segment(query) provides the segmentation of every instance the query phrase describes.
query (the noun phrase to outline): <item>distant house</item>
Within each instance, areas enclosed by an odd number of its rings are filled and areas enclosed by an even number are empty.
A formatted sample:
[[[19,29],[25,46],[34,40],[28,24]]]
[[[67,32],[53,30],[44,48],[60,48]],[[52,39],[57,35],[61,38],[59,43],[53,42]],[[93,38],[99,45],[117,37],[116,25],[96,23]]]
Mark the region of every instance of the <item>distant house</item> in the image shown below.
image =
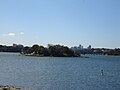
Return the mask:
[[[17,48],[15,47],[19,48],[23,48],[24,46],[20,44],[13,44],[13,47]]]

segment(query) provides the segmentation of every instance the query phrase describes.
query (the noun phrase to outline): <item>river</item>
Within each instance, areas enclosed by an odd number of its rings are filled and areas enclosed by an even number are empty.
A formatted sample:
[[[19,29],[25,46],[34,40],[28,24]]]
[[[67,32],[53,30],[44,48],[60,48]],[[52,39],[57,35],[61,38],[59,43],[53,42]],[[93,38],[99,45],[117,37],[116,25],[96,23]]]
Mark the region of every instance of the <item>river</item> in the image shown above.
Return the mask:
[[[120,57],[118,56],[95,56],[89,55],[89,58],[69,57],[39,57],[23,56],[19,56],[15,53],[5,53],[1,52],[0,55],[0,85],[8,85],[17,86],[27,90],[120,90]]]

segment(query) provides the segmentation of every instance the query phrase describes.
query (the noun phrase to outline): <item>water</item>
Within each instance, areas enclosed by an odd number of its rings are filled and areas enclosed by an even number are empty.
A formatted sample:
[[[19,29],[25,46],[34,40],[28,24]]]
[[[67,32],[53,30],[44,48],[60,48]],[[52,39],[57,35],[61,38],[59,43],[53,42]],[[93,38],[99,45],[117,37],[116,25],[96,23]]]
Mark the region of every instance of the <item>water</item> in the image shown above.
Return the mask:
[[[7,85],[18,86],[28,90],[120,90],[120,57],[110,56],[88,56],[91,58],[75,58],[65,57],[67,58],[61,57],[36,57],[20,56],[16,55],[18,54],[8,53],[0,53],[0,85]],[[101,75],[101,70],[103,70],[103,75]]]

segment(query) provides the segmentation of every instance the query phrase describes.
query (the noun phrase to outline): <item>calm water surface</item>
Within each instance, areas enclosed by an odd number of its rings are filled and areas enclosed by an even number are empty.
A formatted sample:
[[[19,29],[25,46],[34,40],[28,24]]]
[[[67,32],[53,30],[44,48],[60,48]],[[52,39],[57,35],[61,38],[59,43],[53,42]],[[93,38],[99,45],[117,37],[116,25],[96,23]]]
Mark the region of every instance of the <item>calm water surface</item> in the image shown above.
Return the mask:
[[[13,85],[21,87],[28,90],[120,90],[120,57],[108,56],[88,56],[91,58],[74,58],[54,57],[36,57],[20,56],[16,55],[18,54],[8,53],[0,53],[0,85]],[[103,75],[101,75],[101,70],[103,70]]]

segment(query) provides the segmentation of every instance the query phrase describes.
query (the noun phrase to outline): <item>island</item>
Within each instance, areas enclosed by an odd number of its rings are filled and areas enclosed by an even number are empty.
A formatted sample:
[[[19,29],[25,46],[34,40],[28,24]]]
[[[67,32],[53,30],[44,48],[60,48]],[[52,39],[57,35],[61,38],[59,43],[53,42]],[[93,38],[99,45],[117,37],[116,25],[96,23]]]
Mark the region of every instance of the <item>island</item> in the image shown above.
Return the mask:
[[[20,55],[25,56],[37,56],[42,57],[46,56],[57,57],[80,57],[80,53],[76,51],[71,50],[71,49],[66,46],[60,45],[54,45],[48,44],[48,46],[46,47],[37,45],[36,43],[35,45],[34,45],[31,47],[24,47]]]

